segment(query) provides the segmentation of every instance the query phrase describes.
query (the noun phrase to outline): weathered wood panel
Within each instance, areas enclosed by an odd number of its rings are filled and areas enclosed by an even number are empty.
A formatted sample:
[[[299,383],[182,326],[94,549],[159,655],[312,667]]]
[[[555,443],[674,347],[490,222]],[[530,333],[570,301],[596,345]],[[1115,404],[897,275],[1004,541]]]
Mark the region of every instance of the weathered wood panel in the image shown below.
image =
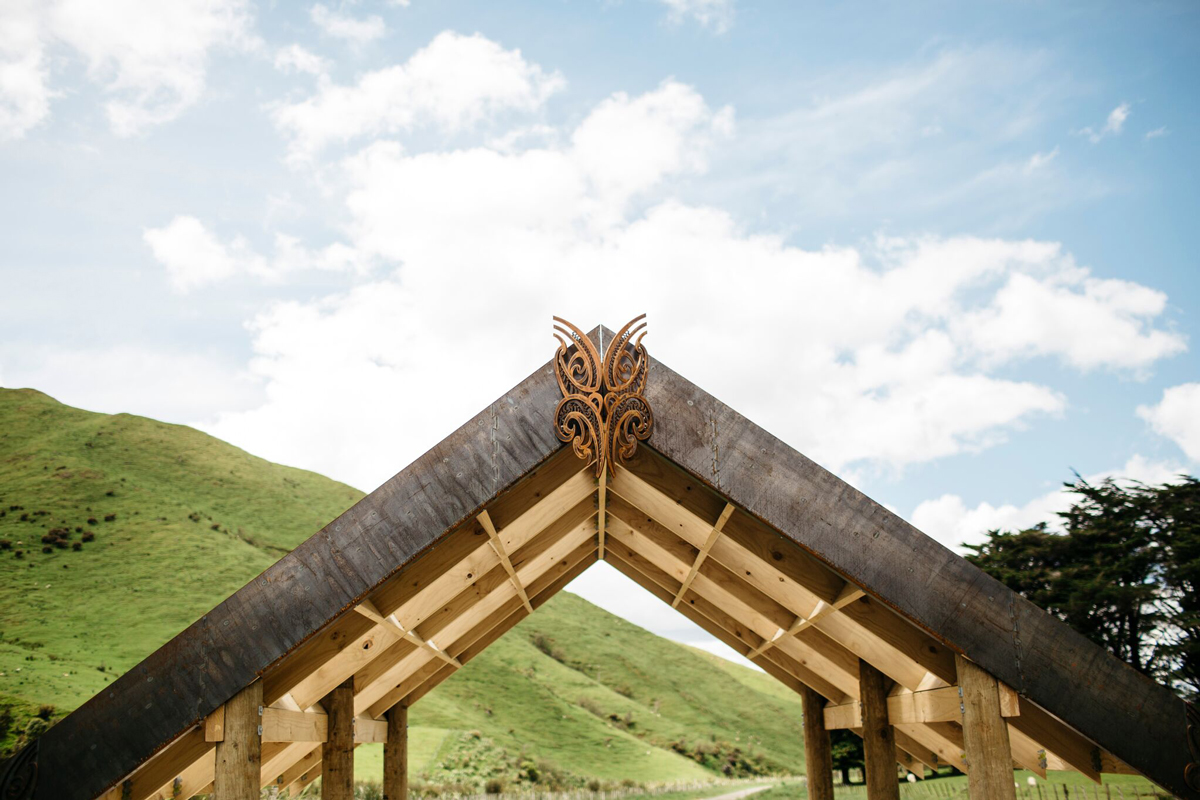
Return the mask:
[[[408,790],[408,708],[406,704],[400,703],[390,709],[386,714],[388,730],[387,739],[384,747],[382,792],[384,800],[407,800]]]
[[[1002,800],[1015,798],[1012,763],[1013,757],[1007,724],[1001,714],[1000,692],[996,679],[962,656],[957,656],[958,685],[962,696],[962,723],[966,758],[971,768],[968,776],[970,796]]]
[[[216,743],[216,752],[213,785],[214,800],[258,800],[262,759],[262,745],[260,731],[262,692],[262,683],[257,681],[232,697],[225,705],[225,721],[222,740]]]
[[[445,533],[471,517],[562,447],[555,435],[552,416],[560,394],[549,361],[536,372],[104,690],[49,730],[41,739],[35,800],[92,800],[225,701],[436,542]]]
[[[825,726],[823,709],[825,704],[824,698],[812,689],[805,686],[802,690],[804,740],[806,760],[807,792],[810,800],[834,800],[832,763],[832,754],[830,738]]]
[[[864,768],[868,800],[900,800],[895,755],[895,738],[888,714],[887,695],[890,681],[884,674],[864,660],[860,664],[860,690],[862,725],[861,733],[864,749]]]
[[[1200,800],[1200,793],[1184,784],[1184,769],[1191,760],[1186,743],[1186,713],[1183,701],[1021,597],[653,358],[646,394],[655,414],[653,449],[859,585],[935,637],[1071,725],[1127,763],[1180,796]]]

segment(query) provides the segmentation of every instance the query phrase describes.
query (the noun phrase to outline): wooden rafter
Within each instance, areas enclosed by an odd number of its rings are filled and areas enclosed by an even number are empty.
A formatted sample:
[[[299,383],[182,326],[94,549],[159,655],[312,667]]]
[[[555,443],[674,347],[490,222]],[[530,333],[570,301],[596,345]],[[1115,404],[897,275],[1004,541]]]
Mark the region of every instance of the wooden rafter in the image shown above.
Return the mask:
[[[490,542],[513,585],[528,612],[532,614],[533,610],[525,589],[513,567],[512,563],[486,508],[476,517],[488,534]]]
[[[671,605],[676,609],[691,585],[704,561],[721,533],[722,529],[736,508],[732,504],[727,503],[705,540],[701,545],[689,571]]]

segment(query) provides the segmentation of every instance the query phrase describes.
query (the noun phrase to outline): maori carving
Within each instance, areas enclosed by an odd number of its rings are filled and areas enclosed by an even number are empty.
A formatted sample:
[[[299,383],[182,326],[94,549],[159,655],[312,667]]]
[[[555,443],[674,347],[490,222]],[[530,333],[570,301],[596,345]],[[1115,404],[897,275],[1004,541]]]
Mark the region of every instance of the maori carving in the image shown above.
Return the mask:
[[[563,396],[556,409],[555,418],[556,432],[561,441],[570,443],[577,457],[595,465],[595,473],[599,478],[611,462],[628,460],[635,454],[638,442],[649,439],[653,423],[653,413],[643,393],[648,375],[648,354],[641,341],[646,332],[643,313],[625,325],[618,333],[602,356],[596,347],[579,328],[559,317],[554,317],[555,336],[560,345],[554,362],[557,380]]]
[[[33,796],[38,770],[38,740],[34,740],[17,753],[7,762],[0,765],[0,800],[27,800]]]
[[[1185,769],[1185,781],[1188,786],[1195,791],[1200,792],[1200,708],[1185,700],[1187,726],[1186,731],[1191,760]]]

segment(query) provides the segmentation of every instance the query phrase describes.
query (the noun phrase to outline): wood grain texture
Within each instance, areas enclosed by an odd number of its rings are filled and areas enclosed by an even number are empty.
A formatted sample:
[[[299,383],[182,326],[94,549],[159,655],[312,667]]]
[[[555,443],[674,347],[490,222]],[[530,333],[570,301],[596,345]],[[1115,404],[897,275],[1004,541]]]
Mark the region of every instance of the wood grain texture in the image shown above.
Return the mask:
[[[962,656],[957,656],[958,685],[962,696],[962,721],[965,755],[971,768],[968,776],[970,796],[992,800],[1013,800],[1015,793],[1012,764],[1013,760],[1007,723],[1001,715],[999,687],[995,678]]]
[[[868,800],[899,800],[899,785],[897,777],[895,750],[896,746],[894,733],[888,717],[887,699],[890,680],[881,672],[864,660],[860,664],[860,693],[862,720],[861,734],[864,748],[864,767]]]
[[[961,653],[1098,744],[1181,797],[1200,800],[1200,794],[1184,783],[1184,769],[1190,759],[1186,742],[1186,712],[1182,700],[1058,621],[662,364],[652,359],[647,395],[656,415],[651,447],[711,489],[860,586],[952,650]],[[637,473],[637,460],[628,466]]]
[[[408,790],[408,708],[406,704],[400,703],[388,710],[386,714],[388,730],[387,741],[384,746],[382,791],[384,800],[407,800]]]
[[[213,782],[213,800],[259,800],[262,747],[260,732],[260,711],[262,707],[262,682],[256,681],[233,696],[225,705],[223,740],[216,744],[216,755]]]
[[[353,681],[347,681],[331,691],[321,702],[327,714],[327,736],[323,750],[321,800],[354,800],[354,730]]]
[[[810,800],[834,800],[833,783],[832,754],[829,734],[825,727],[823,710],[825,699],[815,691],[805,686],[802,690],[804,740],[806,761],[807,791]]]
[[[393,575],[564,447],[554,434],[553,415],[560,394],[549,361],[521,383],[97,695],[54,726],[41,738],[39,779],[34,792],[35,800],[92,800],[120,780]]]

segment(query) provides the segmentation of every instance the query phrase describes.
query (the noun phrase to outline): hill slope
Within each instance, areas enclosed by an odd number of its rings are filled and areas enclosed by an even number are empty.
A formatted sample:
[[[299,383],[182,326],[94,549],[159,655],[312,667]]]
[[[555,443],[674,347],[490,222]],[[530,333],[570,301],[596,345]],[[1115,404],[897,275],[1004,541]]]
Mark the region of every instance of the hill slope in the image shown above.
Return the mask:
[[[14,720],[0,740],[11,747],[23,731],[39,729],[38,711],[54,720],[80,704],[361,497],[361,492],[316,474],[272,464],[195,430],[128,415],[101,415],[67,407],[34,390],[0,390],[0,549],[0,612],[0,729],[7,709]],[[414,707],[410,717],[414,768],[434,783],[553,778],[655,781],[799,770],[803,763],[799,700],[759,673],[662,639],[563,592]],[[364,778],[378,772],[378,748],[363,747],[357,759]]]

